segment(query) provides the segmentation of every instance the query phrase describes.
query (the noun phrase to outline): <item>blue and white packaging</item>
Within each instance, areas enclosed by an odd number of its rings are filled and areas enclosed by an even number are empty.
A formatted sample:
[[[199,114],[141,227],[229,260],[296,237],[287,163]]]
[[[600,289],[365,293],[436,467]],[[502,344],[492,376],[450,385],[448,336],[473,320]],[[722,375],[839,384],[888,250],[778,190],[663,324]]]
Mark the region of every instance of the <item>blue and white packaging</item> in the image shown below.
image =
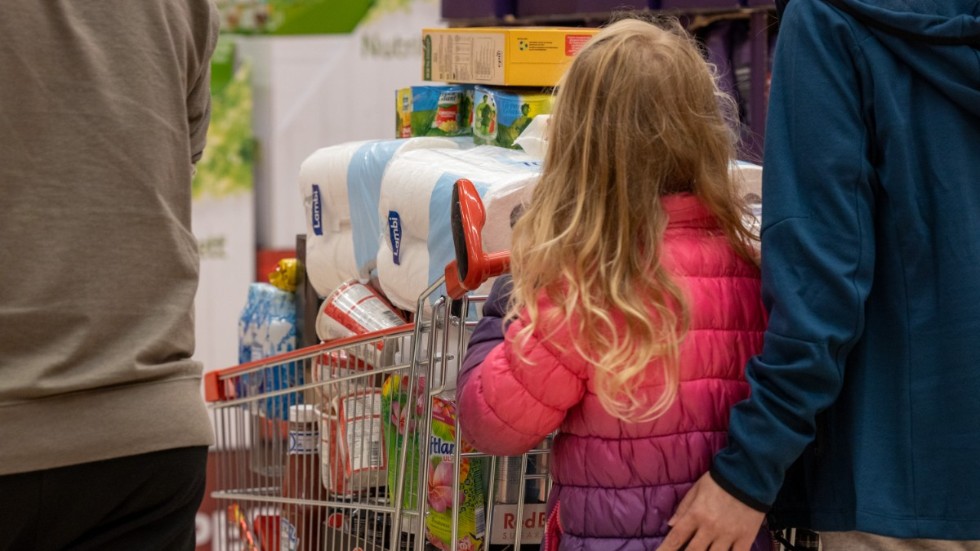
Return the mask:
[[[483,234],[484,249],[491,252],[510,249],[512,212],[530,198],[530,192],[540,175],[541,162],[521,151],[491,146],[480,146],[468,149],[422,149],[397,152],[389,163],[382,180],[376,219],[385,225],[382,244],[377,253],[378,278],[381,289],[396,308],[417,311],[419,297],[444,271],[446,264],[455,258],[450,220],[452,191],[456,180],[466,178],[473,182],[482,197],[487,216]]]
[[[305,209],[307,233],[306,269],[310,282],[320,296],[326,296],[345,281],[355,279],[366,281],[375,261],[383,225],[376,216],[382,176],[395,152],[423,148],[439,148],[454,149],[473,146],[469,138],[443,138],[421,137],[407,139],[377,140],[346,143],[320,149],[305,160],[300,169],[300,189]]]
[[[244,363],[260,360],[295,350],[297,345],[296,330],[296,306],[295,295],[265,283],[252,283],[249,288],[247,301],[239,322],[239,362]],[[301,363],[289,362],[245,374],[240,378],[239,393],[241,397],[253,396],[297,386],[303,383],[304,376]],[[299,404],[298,394],[291,393],[258,402],[260,415],[285,420],[290,405]]]

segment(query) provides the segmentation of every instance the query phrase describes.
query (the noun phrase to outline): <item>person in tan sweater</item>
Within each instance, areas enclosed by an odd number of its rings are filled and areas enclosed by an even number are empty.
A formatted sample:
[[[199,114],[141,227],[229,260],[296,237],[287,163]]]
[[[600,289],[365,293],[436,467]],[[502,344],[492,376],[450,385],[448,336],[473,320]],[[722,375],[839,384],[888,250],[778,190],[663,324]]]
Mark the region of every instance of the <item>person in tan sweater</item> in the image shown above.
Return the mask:
[[[218,13],[209,0],[105,0],[94,2],[11,0],[3,3],[0,31],[0,491],[0,549],[194,549],[194,515],[203,495],[207,449],[214,438],[200,390],[201,365],[191,359],[194,350],[193,303],[198,281],[198,248],[191,230],[191,176],[204,147],[210,112],[210,59],[218,33]]]

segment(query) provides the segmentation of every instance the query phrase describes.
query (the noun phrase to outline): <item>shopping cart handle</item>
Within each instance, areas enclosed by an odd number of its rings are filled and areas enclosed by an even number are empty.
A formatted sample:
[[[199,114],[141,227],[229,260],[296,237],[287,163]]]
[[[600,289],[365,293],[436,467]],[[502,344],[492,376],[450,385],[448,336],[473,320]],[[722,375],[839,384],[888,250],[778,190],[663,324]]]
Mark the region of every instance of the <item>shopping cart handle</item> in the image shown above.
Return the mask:
[[[204,373],[205,400],[210,403],[238,399],[238,383],[242,375],[262,369],[275,368],[289,362],[300,361],[327,352],[351,346],[374,342],[401,334],[410,335],[414,329],[414,324],[404,324],[398,326],[353,336],[330,340],[322,343],[237,365]]]
[[[445,270],[447,294],[450,299],[459,299],[467,292],[476,289],[488,279],[509,271],[510,257],[509,251],[490,253],[484,252],[482,244],[482,231],[486,221],[486,215],[483,203],[473,183],[466,179],[461,179],[456,182],[452,192],[451,215],[452,233],[456,255],[456,259],[448,264]]]

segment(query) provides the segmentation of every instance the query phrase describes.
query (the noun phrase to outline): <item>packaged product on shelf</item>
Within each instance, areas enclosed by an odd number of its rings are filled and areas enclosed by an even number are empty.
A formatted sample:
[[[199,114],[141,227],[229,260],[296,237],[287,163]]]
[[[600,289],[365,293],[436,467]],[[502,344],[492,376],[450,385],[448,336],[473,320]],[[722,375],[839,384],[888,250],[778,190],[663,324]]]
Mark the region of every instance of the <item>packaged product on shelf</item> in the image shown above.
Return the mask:
[[[444,551],[453,549],[452,532],[454,520],[457,527],[457,548],[478,551],[483,548],[485,536],[485,498],[482,471],[482,461],[465,458],[460,459],[458,484],[455,478],[454,453],[458,441],[463,453],[476,451],[456,436],[456,410],[454,402],[448,397],[433,396],[431,427],[432,434],[428,449],[429,465],[427,476],[428,495],[425,522],[427,539],[434,546]],[[453,518],[453,502],[458,502],[458,518]]]
[[[588,28],[529,27],[473,27],[469,28],[423,28],[423,79],[427,81],[515,86],[554,87],[573,58],[599,29]]]
[[[359,389],[333,399],[332,411],[323,413],[321,419],[322,433],[323,483],[331,493],[340,496],[351,496],[374,488],[383,487],[387,484],[386,475],[388,468],[388,451],[384,448],[382,414],[382,394],[380,389]]]
[[[474,91],[473,126],[474,143],[485,144],[511,148],[518,148],[515,142],[536,116],[550,114],[553,106],[553,97],[550,92],[533,89],[504,89],[481,86],[477,86]]]
[[[471,109],[473,98],[473,87],[469,85],[433,85],[431,86],[415,86],[403,88],[396,91],[396,138],[407,138],[423,136],[458,136],[470,134]]]

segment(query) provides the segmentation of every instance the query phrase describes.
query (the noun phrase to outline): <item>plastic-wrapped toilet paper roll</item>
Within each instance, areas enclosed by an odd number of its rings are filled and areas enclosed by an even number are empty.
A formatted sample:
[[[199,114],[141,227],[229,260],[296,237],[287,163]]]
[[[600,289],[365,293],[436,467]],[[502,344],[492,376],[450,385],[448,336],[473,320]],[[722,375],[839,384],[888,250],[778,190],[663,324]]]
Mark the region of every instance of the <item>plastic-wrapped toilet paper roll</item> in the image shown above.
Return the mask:
[[[358,268],[354,260],[353,245],[350,235],[350,210],[347,198],[347,175],[350,162],[357,150],[367,142],[352,142],[320,149],[305,160],[300,169],[299,181],[301,194],[306,214],[306,238],[307,247],[305,264],[308,278],[318,294],[324,295],[343,281],[358,275]]]
[[[473,146],[469,141],[461,138],[412,138],[393,140],[376,140],[346,143],[319,149],[305,160],[300,169],[299,184],[306,213],[307,243],[306,267],[310,281],[320,296],[324,296],[347,279],[354,278],[366,279],[373,266],[380,238],[380,229],[376,214],[382,176],[390,160],[397,152],[428,148],[443,148],[454,149]]]
[[[381,289],[394,305],[405,310],[416,311],[419,295],[444,272],[445,265],[455,257],[450,221],[452,190],[457,179],[464,178],[472,181],[483,199],[488,216],[484,231],[485,245],[489,251],[509,249],[511,214],[540,174],[540,162],[519,151],[490,146],[482,146],[467,150],[421,150],[396,154],[390,163],[382,181],[378,215],[384,226],[382,243],[377,256],[378,277]]]

